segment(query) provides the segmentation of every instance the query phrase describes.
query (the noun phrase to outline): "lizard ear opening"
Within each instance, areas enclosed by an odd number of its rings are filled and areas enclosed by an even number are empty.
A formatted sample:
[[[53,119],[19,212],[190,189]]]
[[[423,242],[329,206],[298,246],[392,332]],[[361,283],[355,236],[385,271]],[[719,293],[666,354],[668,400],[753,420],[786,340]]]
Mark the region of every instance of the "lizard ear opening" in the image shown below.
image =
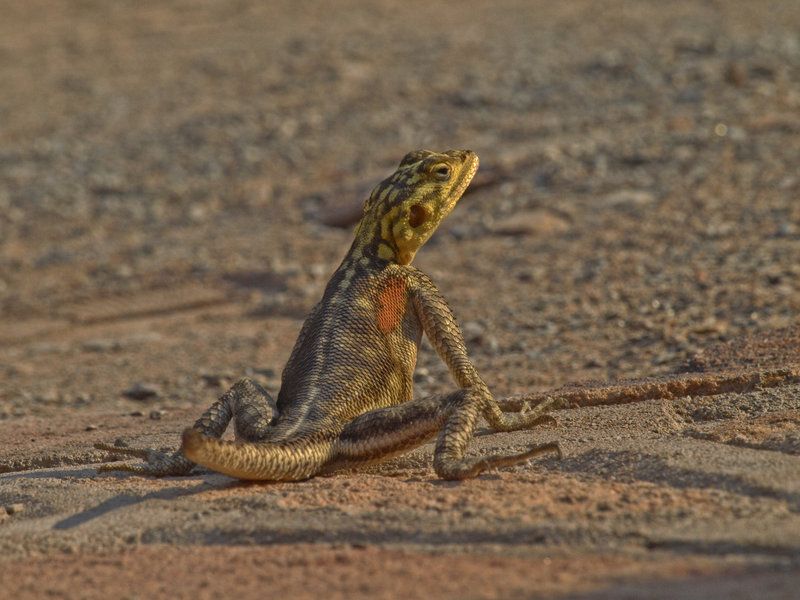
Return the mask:
[[[419,227],[421,225],[426,221],[428,217],[427,210],[422,206],[417,204],[412,206],[409,211],[409,225],[413,228]]]
[[[450,166],[446,164],[440,164],[435,168],[433,172],[436,178],[441,181],[446,181],[450,178],[451,170]]]

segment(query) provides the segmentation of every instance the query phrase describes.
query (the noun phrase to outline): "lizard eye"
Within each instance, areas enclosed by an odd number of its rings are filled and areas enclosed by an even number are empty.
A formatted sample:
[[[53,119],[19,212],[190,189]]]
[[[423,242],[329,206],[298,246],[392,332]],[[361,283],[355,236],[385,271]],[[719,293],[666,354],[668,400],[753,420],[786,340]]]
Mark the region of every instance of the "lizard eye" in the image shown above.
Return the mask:
[[[409,215],[409,224],[413,229],[421,225],[426,221],[428,216],[426,210],[423,206],[419,205],[414,205],[410,208]]]
[[[435,168],[433,172],[437,179],[442,180],[442,181],[447,180],[450,176],[451,170],[448,165],[440,165]]]

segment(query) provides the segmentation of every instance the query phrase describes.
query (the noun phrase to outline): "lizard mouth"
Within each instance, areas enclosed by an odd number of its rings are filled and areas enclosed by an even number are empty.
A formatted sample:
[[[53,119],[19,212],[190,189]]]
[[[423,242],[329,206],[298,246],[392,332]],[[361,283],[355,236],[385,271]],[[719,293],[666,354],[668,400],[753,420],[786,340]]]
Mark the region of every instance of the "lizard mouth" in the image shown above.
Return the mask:
[[[465,155],[469,165],[467,169],[463,171],[462,179],[456,186],[452,195],[452,203],[450,208],[454,207],[468,187],[477,171],[479,166],[479,160],[477,154],[468,150],[461,154]]]

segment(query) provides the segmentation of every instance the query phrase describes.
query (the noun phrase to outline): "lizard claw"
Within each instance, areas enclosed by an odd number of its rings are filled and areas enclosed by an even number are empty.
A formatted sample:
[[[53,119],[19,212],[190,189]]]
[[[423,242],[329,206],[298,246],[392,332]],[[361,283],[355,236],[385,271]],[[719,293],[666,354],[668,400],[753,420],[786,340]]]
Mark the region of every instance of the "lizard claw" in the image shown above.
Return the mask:
[[[187,475],[196,464],[185,458],[180,450],[170,454],[147,448],[138,448],[112,445],[100,442],[93,445],[97,449],[107,451],[120,456],[129,456],[143,459],[146,463],[142,464],[126,463],[104,465],[98,468],[97,474],[115,471],[121,471],[157,477]]]

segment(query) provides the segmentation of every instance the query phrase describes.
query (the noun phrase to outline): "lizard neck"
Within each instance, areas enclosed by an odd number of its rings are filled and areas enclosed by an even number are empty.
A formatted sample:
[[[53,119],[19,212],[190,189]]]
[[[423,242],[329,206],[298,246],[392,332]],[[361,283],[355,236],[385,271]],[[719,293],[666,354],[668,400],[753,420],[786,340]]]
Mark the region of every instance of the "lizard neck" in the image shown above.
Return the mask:
[[[374,241],[365,245],[364,241],[357,238],[337,269],[336,273],[341,281],[351,281],[370,274],[377,274],[381,272],[391,265],[397,265],[397,261],[392,258],[384,258],[379,254],[378,249],[381,243]]]
[[[399,263],[400,253],[390,231],[391,224],[389,218],[385,215],[366,214],[357,228],[353,242],[345,258],[345,262],[358,262],[362,259]],[[412,258],[407,257],[406,265]]]

